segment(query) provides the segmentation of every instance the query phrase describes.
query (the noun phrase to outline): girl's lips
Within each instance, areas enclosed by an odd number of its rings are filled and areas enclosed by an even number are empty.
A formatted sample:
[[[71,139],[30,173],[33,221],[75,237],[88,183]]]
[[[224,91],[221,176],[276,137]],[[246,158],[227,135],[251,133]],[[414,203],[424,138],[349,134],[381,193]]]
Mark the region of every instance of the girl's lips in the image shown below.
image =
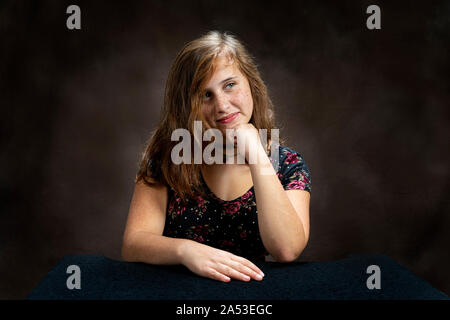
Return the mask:
[[[218,122],[223,124],[228,123],[232,121],[237,117],[238,113],[239,112],[237,112],[233,114],[229,117],[225,119],[221,120],[218,121]]]

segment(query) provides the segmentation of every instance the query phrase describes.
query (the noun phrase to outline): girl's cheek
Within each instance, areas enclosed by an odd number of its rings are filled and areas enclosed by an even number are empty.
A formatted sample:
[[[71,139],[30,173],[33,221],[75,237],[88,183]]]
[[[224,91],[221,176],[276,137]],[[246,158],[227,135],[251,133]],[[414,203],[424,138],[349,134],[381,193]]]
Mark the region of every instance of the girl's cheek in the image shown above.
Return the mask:
[[[239,90],[236,90],[234,97],[236,101],[245,101],[247,99],[246,94],[242,89],[237,89]]]

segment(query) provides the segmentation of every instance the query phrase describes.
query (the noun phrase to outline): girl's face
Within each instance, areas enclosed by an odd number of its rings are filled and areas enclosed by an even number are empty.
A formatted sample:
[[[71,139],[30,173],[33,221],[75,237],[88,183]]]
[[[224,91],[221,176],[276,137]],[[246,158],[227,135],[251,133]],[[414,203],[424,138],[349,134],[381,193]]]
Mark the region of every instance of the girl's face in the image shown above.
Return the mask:
[[[250,87],[247,79],[240,71],[236,64],[231,62],[228,58],[222,56],[217,59],[217,64],[216,69],[212,76],[207,83],[202,93],[202,109],[203,115],[207,122],[212,128],[216,128],[222,131],[225,137],[226,131],[224,130],[234,128],[239,125],[249,123],[253,110],[253,100]]]

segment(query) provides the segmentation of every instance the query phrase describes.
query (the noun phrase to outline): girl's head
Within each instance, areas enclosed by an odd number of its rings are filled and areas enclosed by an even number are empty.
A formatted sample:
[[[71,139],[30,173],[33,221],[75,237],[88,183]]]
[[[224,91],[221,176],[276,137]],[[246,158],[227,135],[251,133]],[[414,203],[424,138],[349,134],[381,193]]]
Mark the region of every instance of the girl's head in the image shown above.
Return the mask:
[[[193,134],[193,121],[202,119],[204,130],[211,128],[225,129],[234,127],[237,123],[250,122],[258,129],[273,129],[273,107],[265,85],[261,78],[256,65],[244,46],[232,35],[215,31],[211,31],[205,35],[186,44],[179,53],[173,63],[167,80],[164,105],[169,117],[180,127],[188,128]],[[236,112],[240,113],[237,119],[231,123],[223,124],[217,121]]]
[[[269,147],[271,139],[270,132],[274,127],[273,106],[255,63],[241,42],[235,37],[229,34],[216,31],[212,31],[188,43],[179,52],[171,66],[166,85],[163,108],[160,121],[150,140],[140,163],[140,169],[137,175],[137,181],[141,180],[150,185],[157,182],[170,186],[184,199],[186,195],[192,196],[196,193],[203,193],[200,181],[200,166],[194,163],[193,158],[190,164],[174,164],[171,160],[171,150],[179,141],[171,141],[172,132],[177,129],[186,128],[194,137],[194,121],[201,120],[203,131],[212,128],[217,128],[225,134],[224,129],[232,128],[241,123],[252,123],[256,129],[267,129],[267,139]],[[226,122],[219,120],[233,115],[233,120]]]

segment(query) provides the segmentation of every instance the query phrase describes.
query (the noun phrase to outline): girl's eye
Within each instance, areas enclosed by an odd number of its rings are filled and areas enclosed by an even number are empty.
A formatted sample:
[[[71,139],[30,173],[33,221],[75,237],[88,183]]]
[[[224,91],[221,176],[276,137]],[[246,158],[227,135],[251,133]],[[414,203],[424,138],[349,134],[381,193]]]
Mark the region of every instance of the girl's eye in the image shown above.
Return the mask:
[[[211,96],[211,91],[210,93],[209,91],[205,93],[204,97],[206,98],[210,98]]]
[[[233,82],[232,82],[228,84],[227,83],[226,88],[230,88],[236,84]]]

